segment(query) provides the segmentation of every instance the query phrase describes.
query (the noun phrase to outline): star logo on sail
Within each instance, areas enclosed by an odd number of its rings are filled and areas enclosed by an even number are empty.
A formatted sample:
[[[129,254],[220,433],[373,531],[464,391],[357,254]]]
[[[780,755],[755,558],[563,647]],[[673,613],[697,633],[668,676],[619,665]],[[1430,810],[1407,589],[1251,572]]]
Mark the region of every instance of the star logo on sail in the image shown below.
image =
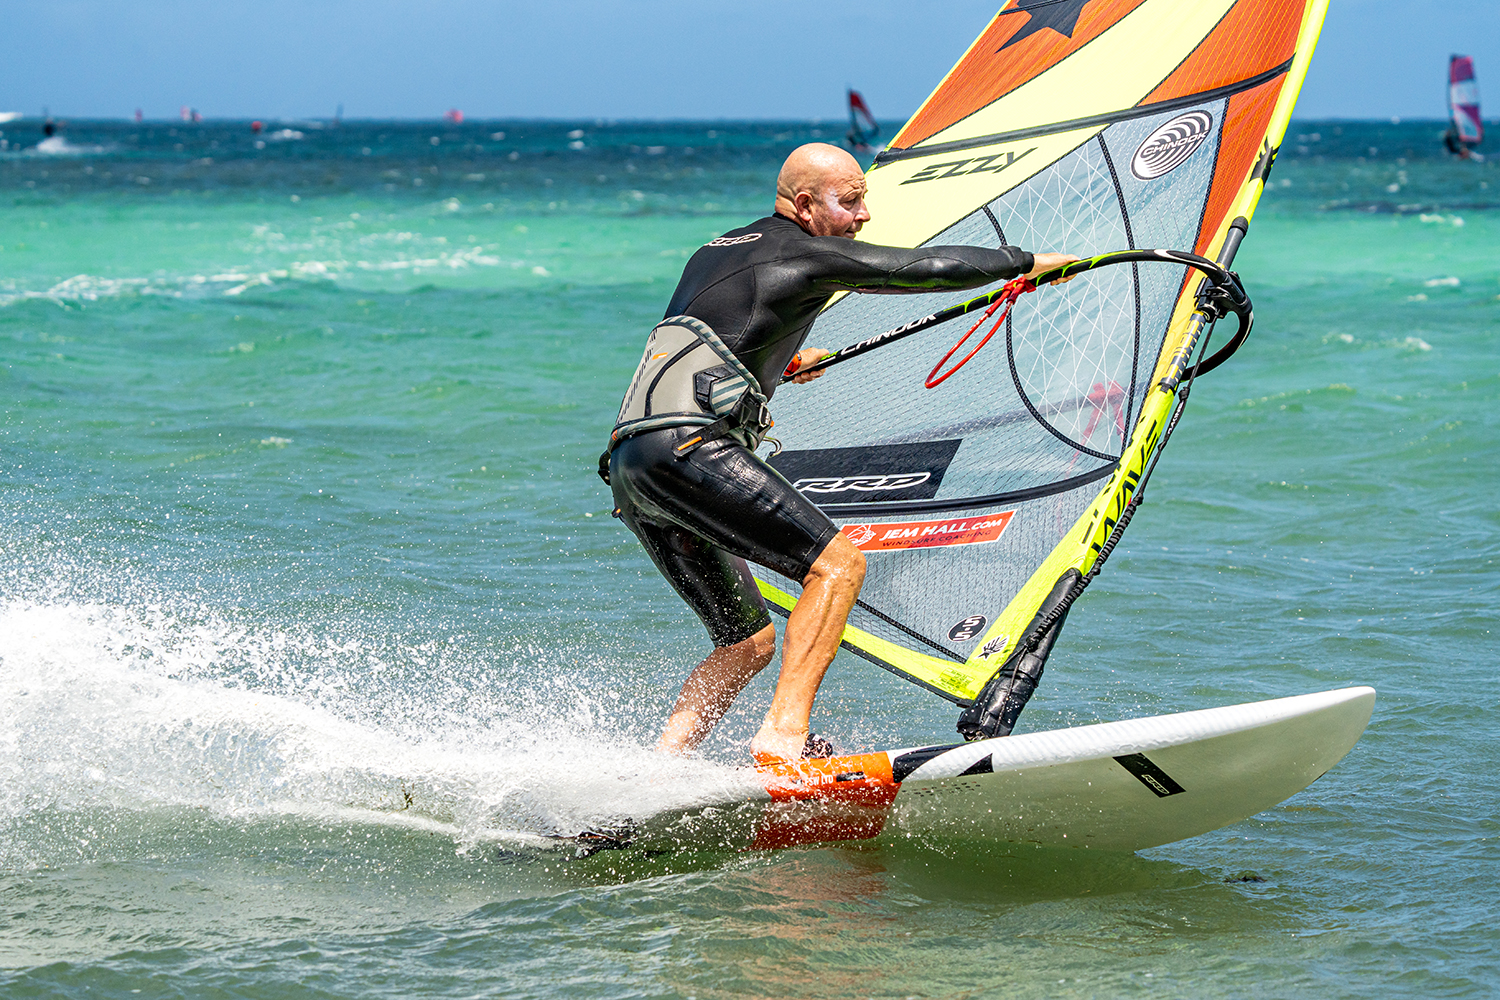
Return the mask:
[[[1080,15],[1091,0],[1018,0],[1016,7],[1001,13],[1010,14],[1025,12],[1029,20],[998,51],[1002,51],[1045,29],[1049,29],[1067,38],[1072,39]]]

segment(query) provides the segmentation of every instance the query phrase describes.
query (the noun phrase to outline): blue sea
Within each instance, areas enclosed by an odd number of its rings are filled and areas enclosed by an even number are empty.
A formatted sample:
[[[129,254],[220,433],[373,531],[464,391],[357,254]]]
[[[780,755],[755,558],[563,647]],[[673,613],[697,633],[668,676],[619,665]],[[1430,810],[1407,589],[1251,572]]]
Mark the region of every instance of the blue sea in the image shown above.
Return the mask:
[[[745,853],[608,851],[578,859],[545,840],[604,812],[646,808],[743,764],[775,671],[755,682],[696,760],[664,761],[648,749],[686,671],[708,648],[703,632],[617,521],[593,468],[643,340],[696,246],[769,211],[776,166],[794,145],[843,131],[811,122],[360,122],[68,123],[42,151],[39,122],[18,120],[0,134],[0,990],[4,998],[1489,997],[1500,993],[1500,818],[1496,614],[1500,599],[1500,168],[1442,157],[1439,123],[1295,122],[1237,264],[1256,301],[1256,333],[1234,361],[1201,380],[1121,548],[1072,613],[1022,733],[1371,683],[1380,696],[1368,733],[1340,766],[1285,804],[1226,829],[1134,855],[901,841]],[[952,706],[842,653],[820,695],[813,727],[847,750],[950,741]]]

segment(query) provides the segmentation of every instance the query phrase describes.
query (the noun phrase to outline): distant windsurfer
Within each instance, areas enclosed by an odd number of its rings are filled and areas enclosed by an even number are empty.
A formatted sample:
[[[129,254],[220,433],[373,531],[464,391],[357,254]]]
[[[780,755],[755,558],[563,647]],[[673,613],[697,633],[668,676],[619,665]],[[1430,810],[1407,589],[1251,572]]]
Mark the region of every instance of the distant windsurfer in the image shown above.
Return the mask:
[[[881,133],[879,125],[860,93],[850,88],[847,94],[849,109],[850,124],[846,136],[846,140],[853,151],[857,153],[868,154],[876,151],[871,142]]]
[[[600,467],[613,492],[617,515],[636,534],[663,575],[703,621],[715,647],[685,681],[656,748],[670,753],[687,753],[705,738],[743,688],[775,655],[775,631],[746,561],[750,560],[802,583],[804,589],[786,625],[781,671],[770,709],[750,748],[758,762],[828,755],[832,748],[808,733],[815,694],[836,651],[865,574],[865,557],[824,513],[753,452],[771,425],[767,403],[785,372],[798,384],[819,378],[822,370],[796,374],[829,354],[801,344],[830,295],[840,291],[893,293],[972,288],[1024,274],[1033,277],[1076,256],[963,246],[898,249],[857,242],[853,239],[868,219],[863,171],[849,152],[819,142],[795,149],[779,172],[774,214],[708,242],[691,257],[661,323],[653,330]]]
[[[1473,154],[1472,149],[1459,138],[1456,128],[1450,125],[1443,135],[1444,145],[1450,154],[1461,159],[1470,159]]]
[[[1474,62],[1472,56],[1455,54],[1450,57],[1448,72],[1449,81],[1448,94],[1449,124],[1443,138],[1445,146],[1450,154],[1464,160],[1483,162],[1485,158],[1476,151],[1485,136]]]

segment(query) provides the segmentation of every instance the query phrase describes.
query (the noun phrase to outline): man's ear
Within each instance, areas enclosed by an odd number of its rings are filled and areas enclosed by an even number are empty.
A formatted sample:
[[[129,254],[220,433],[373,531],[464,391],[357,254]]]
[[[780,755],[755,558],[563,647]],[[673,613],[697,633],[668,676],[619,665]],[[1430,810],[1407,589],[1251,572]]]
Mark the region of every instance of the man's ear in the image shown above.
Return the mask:
[[[793,204],[797,217],[804,221],[812,221],[812,206],[814,202],[814,197],[810,192],[802,191],[796,194],[793,200]]]

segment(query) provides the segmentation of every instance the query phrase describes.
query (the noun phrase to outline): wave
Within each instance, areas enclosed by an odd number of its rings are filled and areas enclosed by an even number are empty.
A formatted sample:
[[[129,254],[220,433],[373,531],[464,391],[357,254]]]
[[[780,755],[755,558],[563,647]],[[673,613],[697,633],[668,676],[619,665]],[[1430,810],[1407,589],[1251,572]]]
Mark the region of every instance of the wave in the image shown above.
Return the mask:
[[[473,268],[504,267],[546,277],[546,270],[521,260],[507,261],[476,247],[418,255],[401,255],[385,260],[310,259],[293,261],[284,267],[260,270],[246,269],[207,274],[189,274],[166,277],[110,277],[86,274],[75,275],[39,289],[15,288],[16,281],[7,282],[11,287],[0,292],[0,307],[37,300],[63,304],[133,296],[162,296],[172,298],[238,296],[253,289],[275,289],[279,283],[335,282],[363,274],[410,274],[453,273]]]

